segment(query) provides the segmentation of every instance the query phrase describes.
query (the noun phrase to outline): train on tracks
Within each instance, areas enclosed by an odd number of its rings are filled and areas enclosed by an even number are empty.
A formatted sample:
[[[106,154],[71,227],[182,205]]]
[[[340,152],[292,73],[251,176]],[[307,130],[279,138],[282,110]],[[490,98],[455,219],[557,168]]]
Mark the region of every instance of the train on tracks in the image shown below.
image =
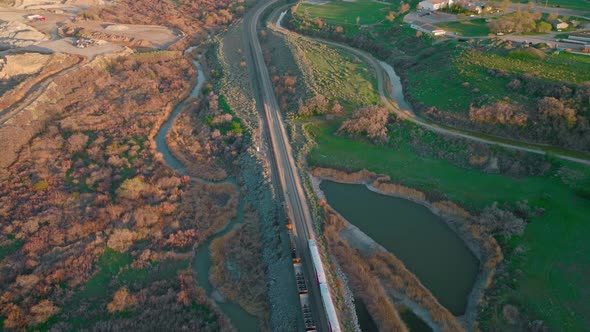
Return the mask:
[[[315,275],[320,291],[320,295],[322,302],[323,308],[328,319],[328,323],[330,332],[341,332],[340,325],[328,284],[320,254],[315,240],[309,239],[307,243],[309,248]],[[306,331],[311,332],[316,330],[316,326],[310,305],[309,293],[300,257],[297,252],[294,240],[291,223],[286,225],[289,232],[289,237],[293,264],[303,317]]]

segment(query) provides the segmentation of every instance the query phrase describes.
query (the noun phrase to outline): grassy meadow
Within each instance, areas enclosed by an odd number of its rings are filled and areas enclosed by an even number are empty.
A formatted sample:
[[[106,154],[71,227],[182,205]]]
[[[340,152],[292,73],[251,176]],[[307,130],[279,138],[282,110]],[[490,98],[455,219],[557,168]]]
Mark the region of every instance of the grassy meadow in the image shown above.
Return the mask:
[[[444,29],[444,30],[453,32],[463,36],[471,37],[472,36],[486,36],[490,33],[490,29],[484,19],[474,19],[470,20],[466,20],[453,22],[447,22],[437,23],[436,25]]]
[[[557,9],[558,8],[577,10],[587,13],[590,13],[590,7],[586,0],[547,0],[545,1],[539,1],[539,6],[545,7],[546,4],[548,7]],[[530,2],[526,0],[511,0],[515,3],[520,3],[527,4]]]
[[[358,24],[363,25],[367,25],[379,23],[383,21],[390,10],[390,6],[382,3],[370,0],[358,0],[354,2],[338,1],[331,1],[319,4],[303,3],[298,8],[297,14],[304,17],[313,18],[319,17],[325,20],[327,24],[338,25],[357,25],[357,18],[359,19]]]
[[[371,67],[369,67],[356,56],[340,50],[312,41],[307,40],[297,44],[300,51],[300,55],[306,63],[312,64],[309,68],[307,75],[310,79],[307,80],[316,92],[323,94],[327,99],[337,101],[343,105],[347,111],[364,105],[371,105],[379,103],[380,98],[377,89],[377,82]]]
[[[458,44],[449,44],[440,48],[441,52],[433,52],[429,59],[430,65],[415,66],[407,71],[409,83],[406,87],[415,99],[444,111],[457,112],[468,112],[470,106],[474,99],[478,98],[478,103],[485,104],[506,98],[526,104],[528,97],[509,89],[506,85],[512,80],[510,76],[494,76],[489,74],[489,69],[501,71],[511,75],[518,75],[528,73],[533,74],[537,77],[551,81],[578,84],[590,80],[590,57],[582,55],[564,53],[556,54],[547,54],[539,57],[537,53],[530,52],[526,49],[516,50],[505,52],[485,52],[477,50],[465,50],[454,47]],[[463,84],[468,81],[468,85]]]

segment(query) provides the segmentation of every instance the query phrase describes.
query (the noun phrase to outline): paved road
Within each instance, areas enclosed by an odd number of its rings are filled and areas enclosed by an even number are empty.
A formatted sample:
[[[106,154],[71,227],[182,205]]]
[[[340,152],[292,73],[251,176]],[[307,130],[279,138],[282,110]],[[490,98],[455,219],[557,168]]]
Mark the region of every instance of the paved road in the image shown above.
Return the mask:
[[[299,255],[301,256],[312,302],[313,316],[319,331],[329,331],[321,300],[319,287],[316,280],[311,258],[307,244],[307,239],[315,239],[313,221],[292,153],[291,147],[282,121],[282,117],[270,78],[257,33],[257,24],[263,11],[278,0],[271,0],[265,2],[261,2],[245,16],[244,21],[247,42],[249,50],[248,54],[250,65],[254,67],[255,81],[257,88],[257,103],[263,110],[271,145],[275,169],[281,187],[281,191],[287,208],[289,217],[293,222],[297,240],[296,244]]]
[[[370,54],[346,45],[321,39],[303,36],[291,31],[277,28],[280,31],[284,33],[296,34],[302,38],[307,38],[322,43],[347,50],[365,59],[375,70],[378,82],[378,89],[382,102],[393,111],[402,119],[406,119],[416,124],[435,132],[448,136],[459,137],[486,144],[502,146],[509,149],[545,155],[550,151],[551,147],[544,147],[539,145],[527,144],[503,138],[499,138],[493,137],[458,129],[444,127],[419,117],[408,110],[403,110],[390,98],[390,94],[386,91],[385,84],[386,79],[390,80],[388,69],[385,65],[376,59]],[[560,159],[582,164],[590,167],[590,156],[587,158],[581,158],[565,153],[556,153],[550,152],[551,155]]]

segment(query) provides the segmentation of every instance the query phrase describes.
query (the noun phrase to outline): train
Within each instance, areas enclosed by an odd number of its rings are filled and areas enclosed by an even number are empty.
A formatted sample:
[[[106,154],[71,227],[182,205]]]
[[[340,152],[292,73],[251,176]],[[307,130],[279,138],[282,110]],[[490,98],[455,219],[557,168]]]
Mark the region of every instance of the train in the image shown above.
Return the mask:
[[[320,254],[317,245],[313,239],[308,239],[308,245],[310,252],[316,280],[320,290],[320,295],[322,302],[323,308],[327,316],[330,332],[341,332],[340,325],[333,302],[327,281]],[[317,328],[311,310],[308,287],[303,270],[301,259],[296,250],[295,241],[292,224],[287,223],[287,226],[291,251],[291,255],[300,302],[306,332],[315,332]]]
[[[308,239],[308,244],[311,255],[317,282],[318,282],[321,294],[322,303],[326,314],[327,315],[329,327],[331,332],[341,332],[340,324],[338,319],[329,288],[318,248],[314,240]]]

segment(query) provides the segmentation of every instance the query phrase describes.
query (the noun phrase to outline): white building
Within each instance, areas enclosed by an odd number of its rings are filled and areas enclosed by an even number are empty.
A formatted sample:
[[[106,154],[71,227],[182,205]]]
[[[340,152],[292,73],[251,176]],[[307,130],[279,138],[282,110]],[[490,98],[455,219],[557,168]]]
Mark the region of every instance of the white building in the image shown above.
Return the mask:
[[[445,7],[451,6],[453,4],[453,0],[424,0],[419,3],[418,7],[424,9],[434,11],[439,10]]]
[[[446,34],[446,31],[443,29],[435,26],[431,24],[425,23],[414,22],[411,26],[412,28],[416,30],[421,31],[430,35],[438,36],[442,36]]]

